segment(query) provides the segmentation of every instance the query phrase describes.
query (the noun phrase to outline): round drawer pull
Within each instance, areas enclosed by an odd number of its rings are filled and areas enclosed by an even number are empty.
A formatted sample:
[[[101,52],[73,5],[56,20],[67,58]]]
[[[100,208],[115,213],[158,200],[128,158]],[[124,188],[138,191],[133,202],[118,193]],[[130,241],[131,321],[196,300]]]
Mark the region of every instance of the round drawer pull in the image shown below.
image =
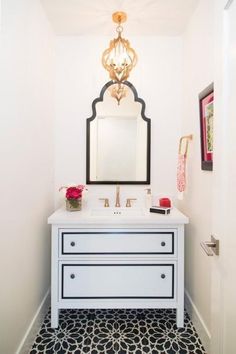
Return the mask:
[[[161,274],[161,278],[164,279],[165,279],[166,275],[165,274]]]
[[[76,278],[75,277],[75,274],[71,274],[70,277],[72,279]]]
[[[162,245],[164,247],[166,244],[163,240],[161,243],[161,247]]]
[[[70,243],[73,248],[75,246],[75,242],[73,241]]]

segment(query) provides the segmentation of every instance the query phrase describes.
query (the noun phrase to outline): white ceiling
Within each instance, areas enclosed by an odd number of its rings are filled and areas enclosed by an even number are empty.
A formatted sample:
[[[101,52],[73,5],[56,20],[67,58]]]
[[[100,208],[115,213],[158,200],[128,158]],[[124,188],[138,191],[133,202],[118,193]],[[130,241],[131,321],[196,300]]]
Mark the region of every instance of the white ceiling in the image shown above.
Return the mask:
[[[188,21],[195,9],[199,0],[41,0],[42,4],[56,34],[59,35],[105,35],[110,36],[114,33],[115,25],[112,21],[111,17],[113,12],[120,11],[125,11],[128,17],[127,22],[123,25],[124,29],[124,36],[129,35],[178,35],[182,33],[187,25]]]

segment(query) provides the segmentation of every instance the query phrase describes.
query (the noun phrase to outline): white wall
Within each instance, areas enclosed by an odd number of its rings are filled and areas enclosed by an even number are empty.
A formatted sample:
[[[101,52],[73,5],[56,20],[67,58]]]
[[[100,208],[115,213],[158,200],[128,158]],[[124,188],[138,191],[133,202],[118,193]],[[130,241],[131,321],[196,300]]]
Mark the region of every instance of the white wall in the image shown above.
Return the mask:
[[[62,203],[63,197],[59,195],[58,188],[62,185],[73,183],[85,183],[86,178],[85,174],[86,158],[85,148],[86,144],[86,119],[92,115],[91,105],[93,100],[98,97],[102,87],[109,79],[108,75],[101,63],[102,52],[106,49],[111,38],[87,36],[83,37],[58,37],[56,55],[57,64],[56,69],[56,135],[55,186],[56,206]],[[152,139],[151,182],[154,194],[161,193],[171,195],[176,195],[176,160],[181,118],[182,82],[182,38],[174,37],[130,37],[129,39],[138,54],[138,64],[131,73],[130,80],[136,88],[140,97],[146,101],[146,116],[151,118]],[[89,186],[89,191],[93,194],[98,191],[102,196],[104,193],[114,195],[114,186]],[[146,187],[128,187],[122,186],[120,191],[124,194],[125,188],[142,190]]]
[[[0,34],[1,53],[0,58],[0,133],[1,137],[0,156],[0,184],[1,188],[0,207],[1,230],[0,245],[0,276],[1,280],[0,303],[0,353],[5,354],[13,354],[17,349],[33,317],[49,286],[50,274],[50,247],[49,228],[47,224],[47,217],[53,210],[53,103],[54,39],[47,21],[41,8],[39,0],[2,0],[2,26]]]
[[[200,246],[200,242],[209,239],[211,234],[212,194],[213,172],[205,171],[201,171],[200,138],[200,131],[198,99],[198,94],[213,81],[214,69],[214,0],[205,1],[201,0],[191,20],[184,36],[184,99],[183,103],[184,107],[182,131],[183,134],[193,133],[193,140],[190,145],[190,152],[188,162],[188,185],[184,199],[180,204],[181,209],[190,217],[190,223],[186,228],[186,289],[199,312],[208,330],[210,329],[210,257],[206,257]]]

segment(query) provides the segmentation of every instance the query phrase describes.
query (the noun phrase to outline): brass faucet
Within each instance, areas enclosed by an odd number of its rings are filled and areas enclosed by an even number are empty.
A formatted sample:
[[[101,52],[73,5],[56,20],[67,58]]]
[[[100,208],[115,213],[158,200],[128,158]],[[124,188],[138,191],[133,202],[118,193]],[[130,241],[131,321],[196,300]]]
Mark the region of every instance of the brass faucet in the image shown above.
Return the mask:
[[[117,185],[116,188],[116,196],[115,207],[120,207],[121,206],[120,203],[120,186]]]

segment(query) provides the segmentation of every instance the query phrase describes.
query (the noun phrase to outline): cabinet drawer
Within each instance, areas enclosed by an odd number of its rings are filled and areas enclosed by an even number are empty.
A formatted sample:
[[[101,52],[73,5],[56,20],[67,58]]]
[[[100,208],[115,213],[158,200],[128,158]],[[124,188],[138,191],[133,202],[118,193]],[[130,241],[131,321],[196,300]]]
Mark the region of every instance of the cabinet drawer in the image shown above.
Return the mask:
[[[174,255],[175,251],[175,243],[176,233],[175,229],[170,231],[140,232],[82,232],[60,231],[61,243],[61,254],[63,255],[102,254],[165,254]]]
[[[145,264],[135,265],[124,264],[120,265],[114,264],[95,264],[91,265],[73,264],[61,264],[62,291],[61,295],[62,299],[91,299],[128,298],[139,299],[143,298],[158,299],[174,299],[174,280],[175,264],[154,264],[150,265]]]

